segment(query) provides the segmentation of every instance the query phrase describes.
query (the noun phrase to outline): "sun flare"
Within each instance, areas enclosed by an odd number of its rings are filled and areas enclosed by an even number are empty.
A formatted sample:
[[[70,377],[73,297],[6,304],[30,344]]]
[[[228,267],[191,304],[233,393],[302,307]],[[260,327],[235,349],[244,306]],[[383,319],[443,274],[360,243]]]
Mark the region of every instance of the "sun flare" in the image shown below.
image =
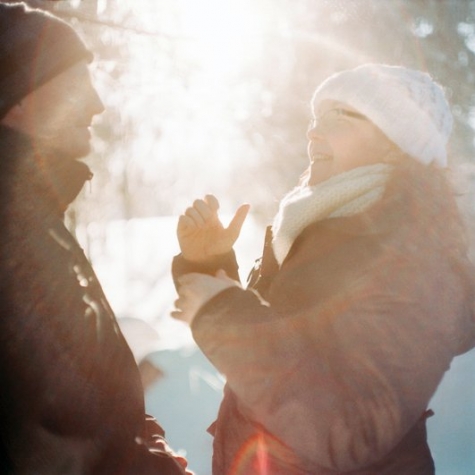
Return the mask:
[[[203,0],[199,2],[192,0],[183,0],[183,31],[194,43],[197,57],[202,63],[203,67],[214,73],[220,73],[238,72],[241,67],[258,56],[262,48],[262,43],[266,28],[265,6],[263,2],[248,0]]]

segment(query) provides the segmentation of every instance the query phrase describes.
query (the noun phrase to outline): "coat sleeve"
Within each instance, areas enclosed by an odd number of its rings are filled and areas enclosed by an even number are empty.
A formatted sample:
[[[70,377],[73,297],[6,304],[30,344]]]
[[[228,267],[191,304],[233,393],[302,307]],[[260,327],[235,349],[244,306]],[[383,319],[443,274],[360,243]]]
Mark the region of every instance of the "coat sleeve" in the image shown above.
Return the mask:
[[[180,254],[174,257],[172,264],[172,275],[176,289],[178,287],[177,280],[179,277],[185,274],[194,272],[213,275],[220,269],[225,271],[229,277],[239,281],[238,266],[234,251],[222,255],[216,256],[216,258],[200,263],[195,263],[187,260]]]
[[[325,302],[290,312],[281,306],[268,304],[252,290],[228,289],[216,296],[201,309],[192,326],[194,338],[203,351],[226,377],[229,386],[238,398],[240,409],[250,420],[262,425],[273,435],[296,452],[307,470],[318,466],[340,471],[349,471],[364,467],[382,458],[397,444],[421,416],[450,362],[463,332],[463,287],[446,260],[428,259],[424,262],[394,255],[384,266],[376,264],[373,269]]]

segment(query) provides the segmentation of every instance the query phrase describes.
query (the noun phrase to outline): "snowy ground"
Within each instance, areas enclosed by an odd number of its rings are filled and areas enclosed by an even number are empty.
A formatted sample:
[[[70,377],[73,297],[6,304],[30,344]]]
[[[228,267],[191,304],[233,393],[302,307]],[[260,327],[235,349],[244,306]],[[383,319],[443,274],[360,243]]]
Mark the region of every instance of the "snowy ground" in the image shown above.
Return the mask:
[[[475,474],[475,349],[468,353],[455,359],[450,370],[446,374],[430,405],[436,415],[428,419],[428,431],[429,441],[436,464],[436,475],[470,475]]]
[[[224,380],[195,346],[178,350],[166,350],[155,353],[152,357],[153,362],[159,366],[165,374],[163,378],[151,387],[146,393],[146,408],[149,413],[156,417],[165,430],[167,439],[172,447],[187,458],[190,468],[198,475],[211,475],[212,439],[211,435],[207,433],[207,429],[215,419],[221,398]]]

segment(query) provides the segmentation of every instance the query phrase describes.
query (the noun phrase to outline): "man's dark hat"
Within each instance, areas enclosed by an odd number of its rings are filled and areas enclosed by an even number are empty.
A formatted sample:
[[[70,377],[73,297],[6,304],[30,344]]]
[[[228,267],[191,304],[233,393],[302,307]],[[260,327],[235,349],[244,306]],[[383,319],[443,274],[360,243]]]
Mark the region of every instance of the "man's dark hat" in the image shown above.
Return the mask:
[[[91,61],[92,57],[91,53],[70,25],[59,18],[45,11],[37,9],[32,9],[23,3],[0,3],[0,119],[4,116],[12,106],[19,102],[22,98],[43,84],[81,60]]]

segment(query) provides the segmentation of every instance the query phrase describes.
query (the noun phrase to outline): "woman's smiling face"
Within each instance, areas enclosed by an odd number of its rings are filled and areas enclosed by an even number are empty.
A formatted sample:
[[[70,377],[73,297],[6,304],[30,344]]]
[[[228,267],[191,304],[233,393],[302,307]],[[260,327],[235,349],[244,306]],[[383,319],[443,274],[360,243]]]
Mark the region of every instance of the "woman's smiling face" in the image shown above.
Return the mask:
[[[397,147],[375,125],[354,109],[341,102],[325,100],[321,103],[316,113],[317,118],[312,121],[307,133],[308,143],[308,155],[310,160],[308,185],[312,186],[326,180],[332,176],[349,170],[358,167],[382,162],[385,156]]]

